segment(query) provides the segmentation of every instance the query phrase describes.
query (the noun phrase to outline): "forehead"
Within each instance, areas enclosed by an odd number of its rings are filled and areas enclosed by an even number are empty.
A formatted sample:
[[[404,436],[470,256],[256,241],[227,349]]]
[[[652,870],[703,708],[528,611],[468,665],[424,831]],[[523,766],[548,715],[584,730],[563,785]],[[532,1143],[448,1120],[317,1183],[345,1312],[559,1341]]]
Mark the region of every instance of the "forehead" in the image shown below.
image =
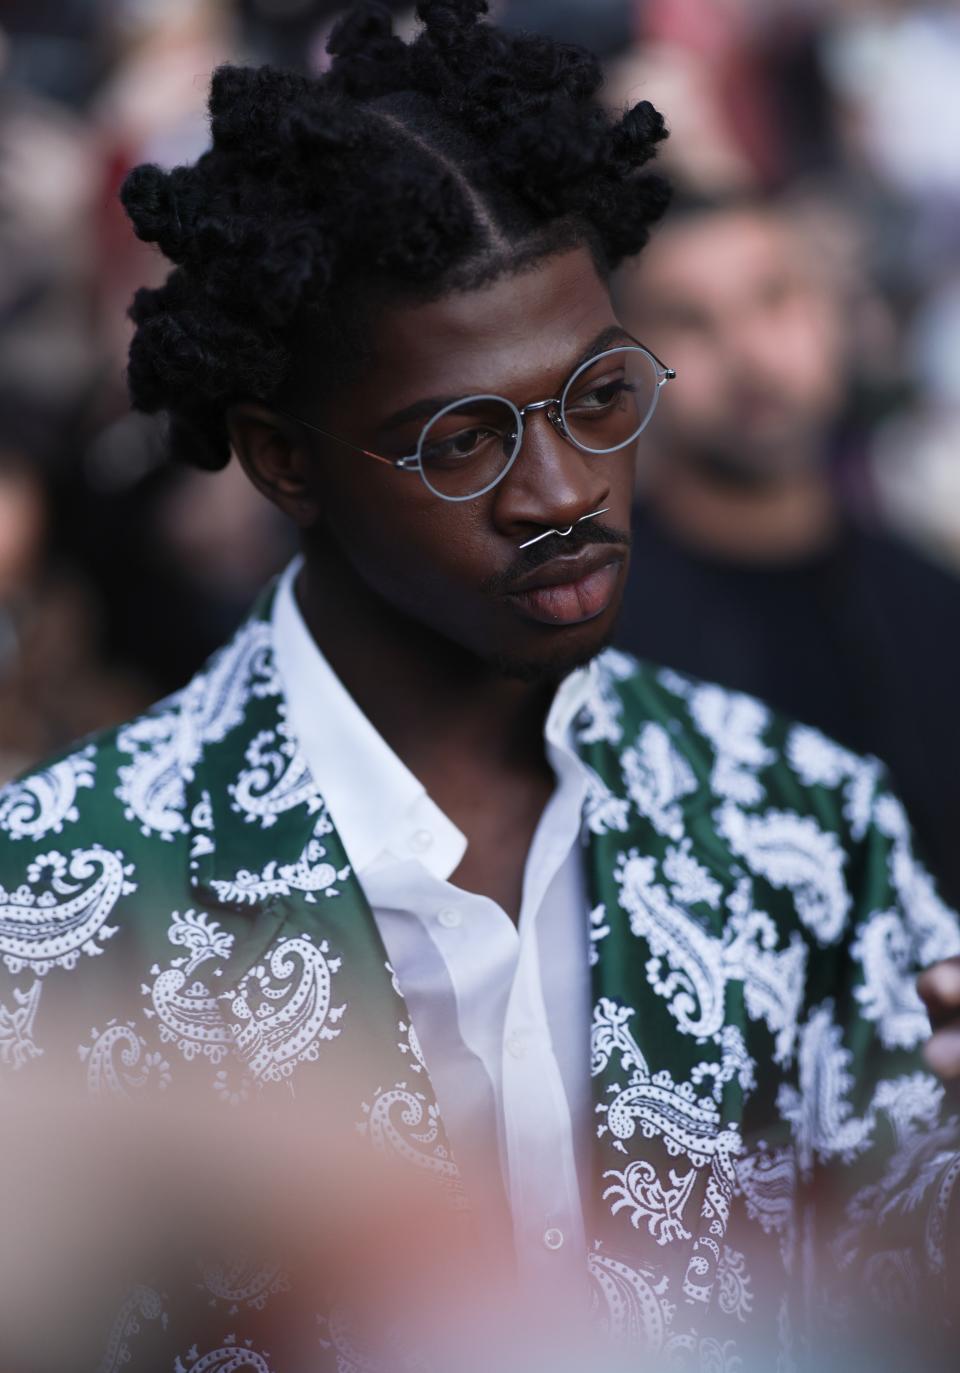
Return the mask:
[[[373,323],[373,356],[360,384],[365,395],[376,395],[379,414],[411,404],[424,396],[490,391],[521,401],[529,399],[528,391],[563,379],[565,371],[597,334],[616,322],[607,285],[600,279],[588,248],[583,247],[551,255],[514,274],[502,276],[477,289],[452,292],[432,302],[390,306],[380,312]]]
[[[658,303],[695,298],[706,304],[719,304],[747,295],[772,278],[814,281],[809,249],[802,236],[785,219],[774,213],[745,209],[694,217],[668,226],[654,239],[635,266],[636,282],[645,297]]]

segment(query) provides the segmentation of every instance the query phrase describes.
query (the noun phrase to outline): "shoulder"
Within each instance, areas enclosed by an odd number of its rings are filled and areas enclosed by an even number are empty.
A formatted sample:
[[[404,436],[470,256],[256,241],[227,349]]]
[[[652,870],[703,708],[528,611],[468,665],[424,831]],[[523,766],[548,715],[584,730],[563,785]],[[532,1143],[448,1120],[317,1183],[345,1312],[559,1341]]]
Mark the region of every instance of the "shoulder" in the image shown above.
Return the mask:
[[[169,896],[178,904],[188,866],[186,841],[179,846],[183,785],[167,754],[161,785],[156,765],[147,779],[140,749],[172,738],[171,722],[180,706],[174,697],[133,721],[80,742],[0,790],[0,1060],[19,1068],[26,1059],[40,1054],[33,1017],[42,987],[81,967],[88,970],[70,995],[101,985],[102,972],[116,985],[130,950],[146,928],[154,926],[157,907]],[[159,762],[162,750],[157,747],[152,759]],[[44,993],[44,1003],[50,1010],[50,993]]]
[[[820,948],[851,936],[864,923],[914,949],[919,967],[960,951],[960,921],[939,897],[928,872],[915,855],[909,820],[879,760],[847,749],[813,727],[785,717],[753,697],[615,652],[598,661],[594,699],[578,721],[583,755],[623,810],[615,840],[636,843],[648,854],[665,845],[666,862],[676,866],[675,852],[691,856],[725,882],[736,872],[749,874],[755,897],[788,928],[797,924]]]
[[[602,655],[597,664],[595,699],[581,720],[581,741],[601,740],[625,770],[635,770],[637,765],[667,767],[670,761],[687,774],[688,793],[696,795],[698,808],[711,803],[717,824],[736,827],[738,814],[780,812],[815,816],[819,826],[841,833],[850,841],[862,839],[873,817],[877,796],[887,788],[885,768],[876,758],[851,751],[812,726],[787,717],[754,696],[612,650]]]
[[[171,844],[189,834],[188,794],[200,771],[208,766],[210,751],[245,723],[252,700],[279,691],[273,662],[270,623],[256,614],[203,667],[183,689],[159,701],[138,717],[78,742],[0,789],[0,874],[21,848],[54,840],[95,843],[108,847],[141,839]]]
[[[111,847],[129,838],[130,831],[171,839],[183,825],[177,804],[180,778],[172,756],[165,757],[163,796],[147,777],[146,757],[153,759],[152,782],[159,782],[158,762],[175,737],[185,695],[183,691],[154,705],[146,713],[121,725],[79,741],[0,789],[0,874],[30,846],[56,842],[89,842]]]
[[[207,939],[222,914],[199,879],[197,867],[214,853],[212,807],[222,795],[225,808],[234,803],[230,788],[271,725],[277,731],[280,708],[269,621],[254,616],[185,688],[126,724],[84,740],[0,790],[0,1064],[18,1068],[38,1057],[52,1065],[96,1025],[127,1026],[129,1008],[170,956],[170,945]],[[257,852],[255,838],[243,833],[243,854]]]
[[[885,597],[894,597],[894,602],[911,605],[915,613],[919,608],[928,614],[943,611],[955,617],[960,606],[960,576],[944,562],[938,561],[896,535],[886,532],[857,528],[852,536],[863,568],[872,583],[880,586]],[[915,600],[918,596],[923,599],[919,606]]]
[[[45,970],[56,945],[55,963],[73,966],[84,943],[97,952],[86,933],[85,894],[97,893],[101,913],[120,904],[133,924],[143,924],[151,915],[145,893],[163,900],[189,894],[190,858],[209,823],[202,812],[219,778],[243,758],[263,716],[276,716],[276,684],[268,622],[255,617],[181,690],[122,725],[83,740],[0,789],[0,956],[10,971],[33,959]],[[119,903],[126,890],[140,892],[136,901]]]

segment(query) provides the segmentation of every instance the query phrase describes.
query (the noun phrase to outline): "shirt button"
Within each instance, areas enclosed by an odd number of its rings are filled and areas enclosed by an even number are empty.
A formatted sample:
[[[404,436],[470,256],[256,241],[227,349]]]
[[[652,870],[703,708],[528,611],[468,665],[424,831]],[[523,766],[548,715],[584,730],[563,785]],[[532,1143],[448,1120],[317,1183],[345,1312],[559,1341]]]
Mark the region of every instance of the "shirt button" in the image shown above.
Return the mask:
[[[411,849],[417,853],[424,853],[430,849],[434,842],[434,837],[431,831],[425,829],[421,829],[414,832],[410,837],[408,842]]]
[[[506,1047],[507,1051],[514,1059],[519,1060],[524,1059],[526,1052],[526,1045],[523,1035],[519,1032],[513,1032],[508,1037],[506,1041]]]
[[[544,1242],[547,1248],[554,1251],[559,1250],[562,1246],[564,1242],[564,1236],[562,1231],[554,1226],[546,1230],[543,1237]]]
[[[438,923],[443,927],[450,930],[458,928],[462,923],[462,917],[459,911],[451,908],[440,911],[437,917]]]

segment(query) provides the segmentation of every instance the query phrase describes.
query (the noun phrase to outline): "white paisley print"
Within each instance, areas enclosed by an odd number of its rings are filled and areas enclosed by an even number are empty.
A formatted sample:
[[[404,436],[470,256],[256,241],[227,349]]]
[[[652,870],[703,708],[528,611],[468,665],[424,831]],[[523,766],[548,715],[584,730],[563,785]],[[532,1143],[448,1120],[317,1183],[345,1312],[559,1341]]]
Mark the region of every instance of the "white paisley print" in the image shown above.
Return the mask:
[[[185,785],[191,778],[205,746],[223,740],[243,719],[249,696],[277,695],[280,689],[272,658],[269,625],[254,619],[184,690],[158,706],[154,712],[121,729],[117,735],[117,748],[132,759],[118,768],[119,785],[116,794],[124,805],[127,818],[137,823],[145,834],[156,834],[168,840],[185,831]]]
[[[194,1344],[183,1357],[178,1356],[174,1365],[174,1373],[274,1373],[274,1368],[265,1355],[254,1348],[252,1340],[236,1341],[236,1337],[228,1337],[222,1346],[203,1353]]]
[[[585,1272],[596,1329],[616,1348],[611,1364],[700,1373],[788,1372],[823,1311],[839,1319],[852,1280],[888,1309],[947,1280],[960,1198],[960,1125],[919,1055],[929,1027],[914,985],[918,967],[960,952],[960,924],[913,853],[908,821],[875,760],[861,758],[808,727],[783,721],[755,699],[606,652],[590,670],[590,693],[573,727],[589,783],[582,818],[585,971],[592,988],[590,1148],[581,1156],[590,1230]],[[0,791],[0,1065],[5,1083],[32,1085],[50,1071],[95,1099],[95,1109],[138,1111],[158,1091],[167,1116],[182,1084],[208,1094],[225,1132],[242,1122],[241,1104],[305,1099],[336,1141],[403,1161],[471,1222],[471,1202],[444,1125],[415,1026],[360,885],[290,725],[274,660],[269,597],[237,637],[176,697]],[[170,1368],[176,1373],[269,1373],[282,1362],[273,1337],[302,1299],[280,1256],[246,1253],[192,1267],[183,1287],[131,1272],[129,1297],[106,1336],[102,1373]],[[284,1347],[300,1349],[318,1373],[372,1373],[374,1340],[325,1292]],[[413,1352],[399,1351],[391,1366],[422,1369]]]
[[[248,746],[245,755],[245,766],[237,779],[228,789],[234,808],[249,823],[257,823],[266,829],[272,827],[283,812],[305,805],[312,810],[319,808],[321,802],[307,764],[286,724],[282,724],[278,729],[259,732]]]
[[[40,977],[55,967],[72,969],[81,955],[98,956],[103,952],[103,944],[118,930],[107,922],[118,901],[136,890],[132,865],[126,862],[123,854],[96,847],[75,850],[68,856],[54,850],[36,856],[26,868],[25,881],[9,892],[0,885],[0,955],[11,974],[28,966]]]
[[[327,940],[315,944],[303,935],[278,942],[264,964],[256,966],[244,977],[230,1003],[230,1033],[237,1053],[257,1081],[277,1081],[290,1075],[297,1064],[317,1060],[322,1042],[335,1039],[342,1033],[339,1024],[347,1007],[331,1005],[332,979],[341,967],[341,958],[331,957]]]
[[[149,969],[154,980],[142,988],[148,1003],[144,1013],[147,1019],[155,1021],[161,1043],[175,1046],[188,1062],[201,1054],[218,1065],[232,1048],[232,1033],[222,1013],[217,992],[195,975],[207,964],[213,965],[229,956],[233,945],[233,936],[223,930],[204,912],[173,912],[167,938],[175,946],[186,949],[186,955],[172,958],[165,969],[156,964]]]
[[[43,985],[39,979],[35,979],[27,988],[13,987],[11,1006],[0,1004],[0,1062],[17,1070],[23,1068],[30,1060],[41,1056],[43,1051],[34,1041],[34,1025]]]
[[[162,1295],[146,1285],[138,1285],[131,1290],[118,1312],[109,1335],[106,1350],[96,1373],[117,1373],[130,1362],[137,1337],[142,1334],[147,1323],[153,1322],[166,1323]]]
[[[94,1095],[130,1096],[148,1087],[163,1090],[171,1081],[170,1065],[160,1052],[150,1049],[144,1036],[138,1032],[135,1023],[112,1020],[102,1032],[96,1029],[92,1030],[92,1044],[79,1046],[79,1055],[86,1068],[87,1089]]]
[[[230,880],[214,879],[210,885],[222,902],[254,905],[278,896],[287,896],[295,891],[301,893],[306,901],[311,904],[320,896],[330,897],[338,895],[337,883],[345,881],[350,873],[349,865],[336,869],[327,859],[327,851],[322,842],[323,837],[334,831],[327,812],[323,809],[303,852],[295,862],[283,864],[271,859],[258,873],[242,869]]]
[[[5,832],[13,839],[43,840],[52,834],[62,833],[64,826],[79,819],[78,801],[80,791],[93,789],[96,765],[94,745],[88,746],[33,775],[11,784],[0,795],[0,831]]]

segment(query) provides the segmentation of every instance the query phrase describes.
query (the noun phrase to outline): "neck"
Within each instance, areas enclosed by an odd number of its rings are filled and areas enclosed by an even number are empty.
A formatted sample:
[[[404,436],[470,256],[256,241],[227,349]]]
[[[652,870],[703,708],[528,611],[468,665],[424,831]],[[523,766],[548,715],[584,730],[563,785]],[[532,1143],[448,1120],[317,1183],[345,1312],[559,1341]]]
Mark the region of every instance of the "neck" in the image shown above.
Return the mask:
[[[389,606],[363,583],[337,550],[309,551],[298,579],[297,596],[306,624],[346,689],[384,739],[432,794],[441,793],[455,769],[479,774],[508,771],[541,773],[546,766],[542,731],[553,693],[552,687],[507,679],[458,646]]]
[[[646,494],[649,503],[664,524],[682,543],[706,555],[732,561],[790,563],[815,555],[833,543],[839,523],[838,505],[825,472],[813,464],[767,481],[740,484],[720,480],[705,471],[672,456],[664,460],[651,475]]]

